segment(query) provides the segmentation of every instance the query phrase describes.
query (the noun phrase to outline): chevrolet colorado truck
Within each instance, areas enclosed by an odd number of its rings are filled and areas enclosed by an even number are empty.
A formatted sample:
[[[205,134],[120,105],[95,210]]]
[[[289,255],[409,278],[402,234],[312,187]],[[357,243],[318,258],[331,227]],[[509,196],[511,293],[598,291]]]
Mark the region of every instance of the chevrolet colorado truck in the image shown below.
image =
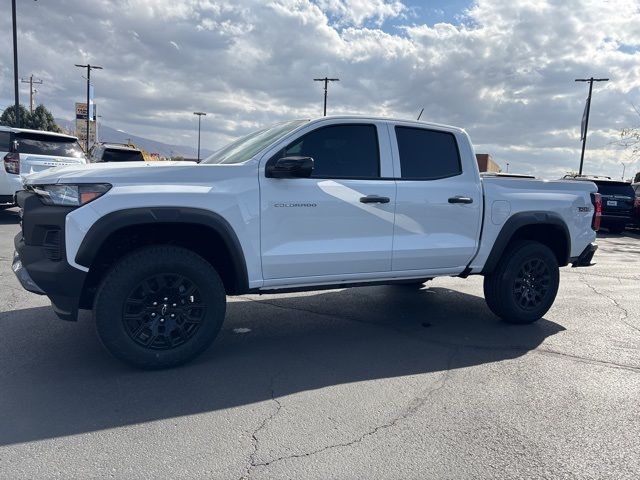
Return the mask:
[[[254,132],[224,147],[198,165],[179,162],[123,162],[59,167],[28,176],[18,197],[22,215],[21,231],[16,237],[13,270],[26,290],[48,296],[59,318],[76,321],[79,309],[92,309],[99,337],[108,351],[121,360],[142,368],[162,368],[181,364],[199,355],[213,342],[225,318],[226,296],[383,284],[420,282],[440,276],[484,275],[484,293],[489,309],[508,323],[530,323],[542,317],[552,305],[559,285],[559,266],[589,266],[594,253],[601,204],[594,183],[480,175],[470,139],[463,129],[421,122],[364,117],[325,117],[317,119],[289,121]]]

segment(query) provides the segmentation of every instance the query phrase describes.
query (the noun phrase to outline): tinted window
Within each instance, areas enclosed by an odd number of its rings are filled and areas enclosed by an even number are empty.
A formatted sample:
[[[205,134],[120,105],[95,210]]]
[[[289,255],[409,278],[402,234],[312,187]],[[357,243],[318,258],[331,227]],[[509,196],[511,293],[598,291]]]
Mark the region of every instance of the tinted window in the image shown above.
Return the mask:
[[[379,178],[379,153],[376,126],[370,125],[348,124],[323,127],[306,134],[288,146],[279,155],[280,157],[291,156],[307,156],[314,158],[314,165],[313,178]]]
[[[17,151],[21,153],[69,157],[74,157],[79,158],[84,157],[84,152],[76,140],[71,138],[63,137],[58,137],[50,135],[44,135],[20,133],[15,135],[18,143]]]
[[[144,161],[143,155],[140,151],[136,151],[119,149],[105,149],[101,159],[98,161],[107,162],[117,162],[140,161]]]
[[[456,141],[454,135],[449,133],[416,128],[395,126],[399,151],[402,177],[404,179],[437,179],[457,175],[461,173],[460,159]]]
[[[598,193],[605,195],[618,195],[634,197],[635,195],[632,188],[630,184],[626,183],[618,182],[599,182],[595,181],[598,188]]]
[[[11,150],[10,145],[10,132],[8,131],[0,131],[0,151],[5,152],[7,152]]]

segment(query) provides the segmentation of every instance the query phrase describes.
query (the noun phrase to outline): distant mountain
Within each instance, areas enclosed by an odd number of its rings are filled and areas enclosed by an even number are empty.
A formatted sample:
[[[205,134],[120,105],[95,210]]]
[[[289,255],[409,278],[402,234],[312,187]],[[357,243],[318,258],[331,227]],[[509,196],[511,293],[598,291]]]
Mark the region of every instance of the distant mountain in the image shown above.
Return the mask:
[[[193,147],[182,145],[174,145],[161,142],[138,136],[114,129],[104,124],[99,124],[98,134],[100,141],[106,142],[125,143],[130,140],[136,146],[145,150],[150,153],[157,153],[161,156],[165,157],[176,156],[182,156],[188,158],[195,158],[197,155],[197,149]],[[63,129],[74,135],[75,129],[75,122],[64,119],[55,119],[56,123]],[[201,158],[208,156],[214,152],[201,148]]]

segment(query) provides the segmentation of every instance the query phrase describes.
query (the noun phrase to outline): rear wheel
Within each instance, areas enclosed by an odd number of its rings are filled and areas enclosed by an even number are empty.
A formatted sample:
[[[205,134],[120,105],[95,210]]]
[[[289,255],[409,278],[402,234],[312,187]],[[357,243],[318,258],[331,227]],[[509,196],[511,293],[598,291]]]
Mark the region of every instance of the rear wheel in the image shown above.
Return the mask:
[[[120,260],[106,276],[98,290],[94,304],[94,315],[98,334],[105,348],[117,358],[136,367],[153,369],[171,367],[184,363],[198,356],[214,341],[223,323],[226,307],[226,298],[223,284],[215,269],[205,260],[193,252],[179,247],[159,246],[141,249]]]
[[[509,323],[527,324],[539,319],[549,310],[555,299],[559,284],[559,270],[556,258],[552,251],[544,245],[533,241],[522,241],[516,243],[504,253],[494,272],[484,277],[484,287],[485,299],[491,311]]]

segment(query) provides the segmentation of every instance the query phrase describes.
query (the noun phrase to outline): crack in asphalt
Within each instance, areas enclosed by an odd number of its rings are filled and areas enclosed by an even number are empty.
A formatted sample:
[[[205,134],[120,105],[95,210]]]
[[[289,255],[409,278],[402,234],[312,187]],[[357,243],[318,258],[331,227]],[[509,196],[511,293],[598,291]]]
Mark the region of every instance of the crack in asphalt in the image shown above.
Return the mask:
[[[427,401],[430,398],[439,391],[444,388],[450,377],[452,369],[453,360],[459,349],[455,349],[451,354],[447,362],[446,368],[442,373],[440,382],[434,387],[428,389],[419,396],[415,397],[401,412],[390,420],[367,431],[358,437],[347,442],[342,442],[329,445],[313,451],[295,454],[287,455],[275,458],[265,462],[252,463],[252,467],[267,467],[276,463],[291,459],[305,458],[338,448],[349,448],[362,442],[366,439],[377,434],[381,431],[389,429],[418,412]]]
[[[240,477],[240,480],[245,480],[249,479],[252,472],[256,467],[261,466],[261,463],[256,463],[256,458],[259,448],[259,442],[258,435],[279,413],[282,407],[282,405],[275,395],[274,385],[275,379],[279,374],[272,376],[270,383],[271,401],[275,402],[277,406],[275,411],[263,419],[262,423],[251,433],[252,441],[252,451],[249,457],[249,464],[243,476]]]
[[[589,283],[581,274],[579,277],[582,282],[595,293],[600,296],[604,298],[609,300],[615,307],[622,311],[623,315],[618,318],[624,324],[637,332],[640,332],[640,328],[636,326],[628,321],[629,313],[627,309],[622,306],[619,302],[612,297],[600,291],[594,286]]]
[[[435,339],[420,337],[412,334],[392,325],[374,322],[369,322],[361,320],[329,313],[320,312],[299,307],[285,306],[279,304],[268,300],[257,300],[246,297],[242,297],[252,302],[269,305],[276,308],[298,311],[342,320],[391,330],[415,341],[440,346],[446,348],[461,348],[484,351],[503,351],[526,352],[544,355],[551,355],[557,357],[605,367],[624,370],[636,373],[640,373],[640,366],[621,364],[613,362],[570,354],[547,348],[538,348],[532,349],[524,346],[512,345],[494,346],[448,342]],[[632,324],[628,326],[635,328]]]

